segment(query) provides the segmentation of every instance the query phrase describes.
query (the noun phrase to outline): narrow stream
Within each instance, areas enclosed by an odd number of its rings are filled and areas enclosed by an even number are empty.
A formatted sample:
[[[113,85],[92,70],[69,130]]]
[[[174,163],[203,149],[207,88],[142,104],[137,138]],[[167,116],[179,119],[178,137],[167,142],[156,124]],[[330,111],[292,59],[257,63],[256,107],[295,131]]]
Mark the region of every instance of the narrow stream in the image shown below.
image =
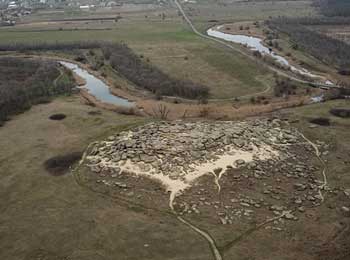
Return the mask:
[[[254,51],[259,51],[263,55],[268,55],[274,58],[278,62],[283,65],[289,67],[291,71],[299,74],[305,76],[316,79],[322,80],[326,84],[330,86],[334,84],[329,80],[326,79],[322,76],[314,74],[304,68],[298,68],[290,64],[287,59],[273,52],[267,47],[263,45],[263,40],[260,38],[251,36],[230,34],[219,31],[222,27],[222,25],[207,30],[207,34],[210,36],[225,40],[231,42],[241,44],[246,46],[250,49]]]
[[[119,106],[130,107],[134,106],[134,102],[131,102],[126,99],[113,95],[110,91],[108,86],[104,82],[80,67],[76,64],[64,61],[59,61],[60,64],[71,70],[86,81],[86,84],[78,88],[82,88],[87,89],[88,93],[94,96],[98,100],[102,102]]]

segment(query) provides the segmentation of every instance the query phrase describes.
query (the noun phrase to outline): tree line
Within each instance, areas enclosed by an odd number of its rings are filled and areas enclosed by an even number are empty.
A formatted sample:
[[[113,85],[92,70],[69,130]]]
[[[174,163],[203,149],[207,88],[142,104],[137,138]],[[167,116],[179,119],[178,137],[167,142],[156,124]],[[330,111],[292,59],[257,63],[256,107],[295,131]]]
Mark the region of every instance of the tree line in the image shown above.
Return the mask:
[[[97,41],[85,41],[79,42],[75,41],[73,42],[44,42],[24,43],[16,42],[10,43],[6,43],[0,44],[0,51],[17,51],[21,52],[30,51],[39,51],[62,50],[85,49],[91,49],[98,48],[101,46],[101,42]]]
[[[69,93],[74,86],[74,82],[71,73],[68,72],[61,74],[58,68],[58,63],[51,61],[41,61],[32,59],[28,59],[7,57],[0,57],[0,125],[4,123],[11,115],[23,112],[28,109],[33,105],[39,103],[48,102],[50,97],[60,94]]]
[[[116,70],[127,79],[142,88],[150,91],[158,96],[177,96],[192,99],[206,99],[209,94],[209,87],[187,80],[182,80],[173,78],[166,74],[161,70],[150,63],[148,59],[145,59],[137,55],[124,43],[113,43],[97,41],[89,41],[85,42],[57,42],[53,43],[39,42],[30,44],[22,43],[0,44],[0,51],[19,51],[23,52],[28,51],[37,51],[60,50],[65,51],[102,48],[104,59],[108,61],[115,70]]]
[[[314,5],[319,7],[322,14],[326,16],[342,16],[347,17],[345,16],[350,16],[350,4],[349,0],[314,0]]]
[[[293,47],[297,48],[301,47],[315,57],[324,62],[329,64],[334,65],[340,70],[344,68],[348,68],[350,65],[350,46],[344,42],[327,36],[308,29],[305,25],[300,22],[304,21],[299,19],[293,19],[284,17],[280,17],[267,21],[270,28],[281,31],[282,32],[288,34],[293,43]]]
[[[139,86],[157,95],[172,96],[176,96],[193,99],[200,98],[206,98],[209,93],[208,87],[191,81],[181,80],[173,78],[166,74],[156,67],[152,65],[145,58],[136,55],[126,44],[118,44],[114,43],[112,44],[104,44],[102,47],[103,54],[105,59],[108,60],[111,66],[129,80]]]
[[[309,26],[318,25],[350,25],[350,17],[326,17],[320,16],[314,17],[311,16],[307,17],[288,17],[288,22],[290,23],[304,25],[306,26],[311,25]]]

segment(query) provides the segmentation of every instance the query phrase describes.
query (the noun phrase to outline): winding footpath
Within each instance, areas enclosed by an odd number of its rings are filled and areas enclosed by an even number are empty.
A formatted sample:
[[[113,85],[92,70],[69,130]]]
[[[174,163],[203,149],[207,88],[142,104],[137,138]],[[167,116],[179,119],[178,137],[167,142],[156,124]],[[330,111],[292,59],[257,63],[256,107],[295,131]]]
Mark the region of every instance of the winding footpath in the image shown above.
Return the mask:
[[[184,219],[180,216],[177,215],[177,219],[181,222],[188,226],[196,232],[202,236],[209,242],[210,246],[215,258],[215,260],[221,260],[223,259],[221,254],[217,247],[215,242],[213,238],[207,233],[193,225],[189,222]]]
[[[180,216],[178,215],[173,206],[173,203],[174,199],[170,199],[170,205],[169,203],[172,212],[177,219],[184,224],[189,227],[204,238],[206,239],[210,246],[212,252],[214,256],[215,260],[223,260],[223,258],[214,240],[210,235],[210,234],[199,228],[191,223]],[[171,195],[170,195],[172,197],[176,197]]]
[[[321,202],[324,202],[324,197],[322,193],[322,191],[328,184],[326,170],[327,172],[327,167],[325,161],[321,158],[321,154],[316,144],[314,143],[306,137],[301,133],[299,131],[299,133],[303,139],[313,147],[316,156],[321,163],[323,167],[322,171],[323,181],[322,185],[319,186],[319,193],[321,200]]]
[[[300,79],[276,68],[268,64],[262,62],[255,58],[251,55],[245,52],[231,44],[222,40],[212,37],[202,33],[196,29],[192,22],[187,15],[178,0],[174,0],[174,2],[178,9],[189,26],[194,33],[203,38],[206,39],[216,42],[230,49],[235,51],[261,65],[266,67],[277,74],[284,77],[289,78],[289,79],[300,83],[307,84],[312,84],[319,87],[329,88],[329,85],[321,83],[317,83]],[[242,96],[243,97],[236,97],[228,99],[222,99],[222,101],[227,100],[233,100],[237,98],[241,98],[246,96]],[[252,96],[261,94],[261,92],[257,93],[255,93],[247,96]],[[267,89],[262,92],[264,93],[270,89]],[[333,87],[337,87],[339,86],[334,85]],[[216,101],[214,100],[209,100],[212,101]]]

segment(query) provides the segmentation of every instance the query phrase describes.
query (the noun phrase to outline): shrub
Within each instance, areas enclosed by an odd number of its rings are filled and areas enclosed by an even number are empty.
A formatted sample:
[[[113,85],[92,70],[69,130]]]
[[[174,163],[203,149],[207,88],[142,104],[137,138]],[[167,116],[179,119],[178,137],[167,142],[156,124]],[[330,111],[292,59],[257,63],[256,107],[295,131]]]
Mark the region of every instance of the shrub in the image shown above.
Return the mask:
[[[276,18],[270,21],[269,26],[273,29],[278,30],[284,33],[288,34],[292,42],[292,48],[297,50],[300,46],[309,53],[320,60],[326,63],[340,67],[340,68],[350,66],[350,48],[348,44],[342,41],[332,38],[328,36],[309,29],[303,25],[308,25],[316,23],[314,19],[300,18],[293,18],[279,17],[281,18]]]
[[[49,61],[43,61],[35,59],[12,58],[6,57],[1,57],[0,60],[0,121],[8,119],[10,115],[20,113],[28,109],[33,105],[41,103],[46,103],[50,102],[52,96],[68,93],[69,94],[74,86],[72,77],[66,74],[60,75],[57,62]]]

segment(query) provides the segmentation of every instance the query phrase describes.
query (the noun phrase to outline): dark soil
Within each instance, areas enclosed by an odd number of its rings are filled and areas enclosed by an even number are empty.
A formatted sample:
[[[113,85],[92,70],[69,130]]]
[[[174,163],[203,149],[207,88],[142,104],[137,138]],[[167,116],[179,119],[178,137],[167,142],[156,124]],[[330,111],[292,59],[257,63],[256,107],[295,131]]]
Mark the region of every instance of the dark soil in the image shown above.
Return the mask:
[[[329,118],[324,118],[320,117],[318,118],[314,118],[309,120],[310,123],[319,125],[324,126],[328,126],[330,125],[330,121]]]
[[[67,117],[66,116],[65,114],[53,114],[55,115],[51,115],[49,118],[49,119],[54,120],[62,120]]]
[[[335,109],[331,109],[330,112],[333,115],[339,117],[346,118],[350,118],[350,109],[336,108]]]
[[[56,176],[60,176],[66,174],[71,166],[81,158],[82,154],[81,152],[75,152],[64,155],[61,155],[53,157],[44,162],[44,166],[45,168],[51,175]]]

